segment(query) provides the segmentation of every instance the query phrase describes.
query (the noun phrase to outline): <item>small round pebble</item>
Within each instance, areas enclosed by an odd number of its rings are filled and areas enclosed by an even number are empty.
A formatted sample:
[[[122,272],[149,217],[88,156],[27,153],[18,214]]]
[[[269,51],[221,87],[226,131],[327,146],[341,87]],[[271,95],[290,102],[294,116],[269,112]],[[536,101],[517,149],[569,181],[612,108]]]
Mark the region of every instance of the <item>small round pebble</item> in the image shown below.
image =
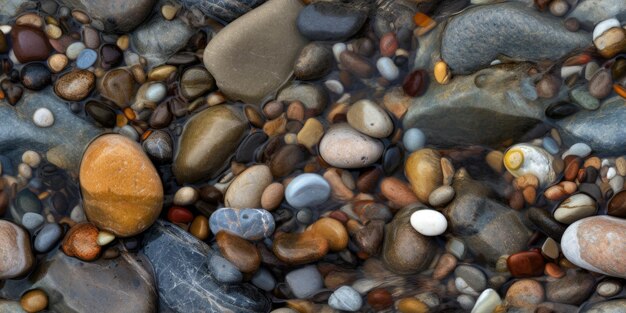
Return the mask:
[[[33,168],[37,168],[40,165],[41,161],[41,156],[36,152],[32,150],[26,150],[22,155],[22,162]]]
[[[98,57],[98,53],[95,51],[91,49],[83,49],[79,54],[77,58],[77,62],[76,64],[78,68],[82,69],[86,69],[92,66],[96,61]]]
[[[379,72],[384,78],[390,81],[392,81],[398,78],[399,74],[399,70],[391,58],[387,57],[382,57],[377,61],[376,65]]]
[[[79,56],[82,51],[86,48],[85,44],[79,41],[73,43],[68,46],[65,53],[69,60],[76,60]]]
[[[165,85],[162,83],[154,83],[148,87],[145,94],[146,100],[153,102],[160,102],[166,95],[167,91]]]
[[[608,279],[598,284],[596,290],[599,295],[605,297],[610,297],[614,296],[618,294],[622,291],[622,286],[619,281],[612,279]]]
[[[211,257],[208,265],[211,273],[214,275],[217,280],[223,283],[230,284],[241,282],[243,278],[243,274],[238,270],[236,266],[226,259],[218,254],[211,255]]]
[[[23,215],[22,220],[22,225],[26,228],[32,233],[40,227],[44,222],[45,221],[43,216],[37,213],[29,212],[27,212]]]
[[[302,208],[304,209],[299,210],[296,215],[296,219],[301,223],[307,225],[311,224],[313,221],[313,213],[310,209],[306,208]]]
[[[198,191],[194,188],[192,187],[186,186],[181,188],[175,193],[173,201],[174,205],[183,206],[189,205],[195,203],[198,199],[199,195]]]
[[[23,294],[20,300],[20,304],[23,310],[29,313],[33,313],[37,312],[42,311],[48,306],[48,298],[47,294],[43,291],[39,289],[30,290]]]
[[[270,291],[274,289],[276,285],[276,281],[272,274],[268,270],[264,268],[260,268],[254,275],[251,280],[252,283],[257,287],[265,291]]]
[[[557,143],[553,138],[549,137],[544,137],[542,141],[542,144],[543,148],[551,154],[554,155],[558,153],[559,149],[559,147]]]
[[[405,131],[402,139],[405,149],[409,151],[409,152],[413,152],[418,150],[424,147],[426,140],[425,134],[421,130],[417,128],[412,128]]]
[[[52,112],[48,109],[46,108],[39,108],[34,112],[33,117],[33,121],[35,125],[42,128],[46,128],[52,126],[54,123],[54,116]]]
[[[349,286],[342,286],[333,293],[330,297],[328,301],[329,306],[333,308],[338,310],[349,311],[354,312],[359,310],[363,306],[363,301],[361,295],[355,290]]]
[[[100,246],[104,246],[110,243],[115,239],[115,235],[107,231],[99,231],[97,238],[97,244]]]
[[[429,196],[429,204],[434,207],[442,206],[448,203],[453,199],[455,195],[455,191],[453,187],[446,185],[439,187],[432,192]]]
[[[34,247],[37,252],[42,253],[49,251],[61,238],[63,231],[59,224],[53,223],[49,223],[44,226],[39,232],[36,237],[34,243]]]
[[[412,226],[416,231],[425,236],[437,236],[442,234],[446,231],[447,227],[447,222],[445,216],[439,212],[431,209],[422,209],[424,210],[419,210],[413,213],[410,218],[410,222]]]

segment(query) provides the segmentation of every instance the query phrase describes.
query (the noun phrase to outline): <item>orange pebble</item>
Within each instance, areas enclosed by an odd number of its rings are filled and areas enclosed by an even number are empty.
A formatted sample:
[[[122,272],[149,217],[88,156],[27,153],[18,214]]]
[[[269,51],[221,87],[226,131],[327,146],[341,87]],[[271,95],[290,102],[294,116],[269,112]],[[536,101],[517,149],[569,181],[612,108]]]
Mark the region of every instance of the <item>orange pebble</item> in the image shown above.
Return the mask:
[[[562,270],[557,264],[553,263],[547,263],[545,266],[544,273],[549,276],[555,278],[560,278],[564,276],[566,272]]]
[[[123,109],[124,116],[129,120],[134,120],[136,119],[136,115],[134,111],[129,107],[127,107]]]
[[[420,12],[417,12],[414,16],[414,18],[413,18],[416,25],[420,27],[426,27],[434,23],[434,20],[425,14]]]
[[[1,89],[0,92],[0,100],[4,99],[5,97],[5,95],[3,91]]]
[[[152,130],[148,130],[144,132],[141,137],[141,140],[144,141],[151,135],[153,131]]]
[[[615,83],[613,86],[614,91],[621,97],[626,99],[626,88],[622,86],[619,84]]]
[[[128,122],[128,120],[124,114],[117,114],[116,119],[116,126],[121,128],[121,127],[125,126]]]

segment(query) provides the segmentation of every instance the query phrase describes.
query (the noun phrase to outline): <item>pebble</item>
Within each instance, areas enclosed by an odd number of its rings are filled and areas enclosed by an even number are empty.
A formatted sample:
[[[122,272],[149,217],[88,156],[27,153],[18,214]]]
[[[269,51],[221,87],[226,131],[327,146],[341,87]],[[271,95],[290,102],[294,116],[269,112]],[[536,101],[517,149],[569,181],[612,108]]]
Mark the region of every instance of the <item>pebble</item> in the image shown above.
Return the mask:
[[[302,174],[293,179],[287,186],[285,190],[285,199],[292,207],[299,208],[310,207],[319,205],[327,201],[330,196],[331,189],[329,183],[321,176],[317,174],[308,173]]]
[[[304,80],[312,80],[324,77],[331,69],[334,64],[333,55],[332,51],[325,46],[317,42],[313,42],[306,45],[302,50],[294,66],[294,74],[297,79]]]
[[[410,221],[411,225],[416,231],[425,236],[437,236],[442,234],[446,231],[447,227],[447,222],[445,216],[437,211],[428,209],[425,209],[414,212],[411,216]]]
[[[22,220],[22,225],[28,230],[32,233],[34,233],[40,226],[44,224],[45,219],[44,218],[41,214],[31,212],[27,212],[23,215]]]
[[[466,265],[460,265],[456,267],[454,272],[457,280],[462,279],[464,284],[471,289],[472,293],[468,293],[476,296],[480,295],[478,294],[487,288],[487,279],[484,273],[480,270],[472,266]],[[460,288],[459,290],[463,292]]]
[[[398,311],[402,313],[425,313],[429,312],[429,307],[423,302],[413,297],[409,297],[407,298],[403,298],[399,300],[396,304]]]
[[[600,296],[605,297],[612,297],[618,294],[622,291],[622,286],[619,281],[612,279],[608,279],[599,283],[596,288],[596,291]]]
[[[100,64],[103,69],[107,70],[114,67],[118,65],[122,62],[123,58],[123,53],[120,47],[112,44],[105,44],[100,47]]]
[[[541,248],[542,254],[547,257],[553,259],[557,259],[559,255],[560,249],[559,251],[558,243],[553,239],[548,237],[543,244]]]
[[[274,289],[276,285],[276,280],[268,270],[264,268],[260,268],[254,275],[251,280],[252,283],[257,287],[265,291],[270,291]]]
[[[54,116],[52,112],[48,109],[46,108],[39,108],[34,112],[33,117],[33,121],[36,126],[43,128],[51,127],[54,123]]]
[[[538,282],[534,280],[528,279],[521,279],[512,284],[508,290],[506,294],[505,300],[511,305],[517,307],[531,307],[539,304],[544,301],[544,289],[542,285]]]
[[[192,212],[188,209],[183,207],[173,206],[168,209],[167,215],[167,219],[172,222],[174,223],[178,223],[185,224],[192,222],[194,218],[194,216]]]
[[[439,187],[432,192],[429,196],[428,201],[430,205],[434,207],[438,207],[443,206],[449,203],[454,198],[455,194],[454,188],[448,185],[444,185]]]
[[[391,119],[384,109],[372,101],[368,100],[359,100],[351,106],[346,115],[349,125],[360,132],[368,136],[375,138],[381,138],[388,137],[393,132],[394,128],[393,123]]]
[[[39,253],[44,253],[50,251],[58,242],[61,238],[63,234],[63,230],[59,224],[53,223],[49,223],[44,225],[42,229],[38,232],[35,238],[34,245],[34,249]]]
[[[581,158],[585,158],[585,157],[589,156],[592,150],[590,146],[584,143],[577,143],[573,145],[570,148],[562,154],[561,158],[564,159],[568,156],[571,155],[577,156]]]
[[[358,311],[363,305],[363,301],[361,295],[355,290],[349,286],[342,286],[333,292],[328,301],[328,304],[333,308],[339,310],[354,312]]]
[[[95,51],[91,49],[83,49],[78,55],[76,62],[77,67],[80,69],[87,69],[95,64],[96,61],[98,57],[98,53]]]
[[[29,313],[33,313],[38,312],[45,310],[48,305],[48,296],[43,290],[39,289],[32,289],[23,294],[20,299],[20,304],[23,310]]]
[[[320,259],[328,253],[329,249],[329,241],[319,234],[312,232],[305,232],[303,233],[282,233],[281,235],[274,238],[272,249],[274,253],[281,261],[294,265],[310,263]]]
[[[541,186],[551,185],[556,179],[556,172],[553,165],[554,161],[554,157],[545,150],[536,146],[523,143],[525,144],[517,144],[509,148],[504,155],[503,162],[507,170],[515,177],[519,177],[527,174],[531,174],[538,178]]]
[[[569,272],[569,274],[557,280],[551,281],[546,284],[546,299],[553,302],[576,305],[579,305],[586,300],[593,292],[595,284],[595,279],[590,273],[576,272]]]
[[[420,96],[425,93],[428,85],[428,74],[425,70],[418,69],[408,74],[405,78],[402,85],[402,89],[408,96],[412,97],[416,97]]]
[[[261,257],[259,252],[255,246],[247,240],[235,235],[233,235],[225,231],[220,231],[215,236],[216,242],[223,257],[229,261],[242,272],[247,274],[254,273],[259,268],[261,261]]]
[[[398,68],[392,59],[388,57],[380,57],[376,63],[376,66],[378,70],[382,77],[389,81],[393,81],[399,77],[400,72]]]
[[[607,97],[611,93],[612,89],[612,79],[610,71],[605,69],[600,69],[592,76],[589,82],[588,86],[588,90],[591,95],[592,96],[598,99],[603,99]]]
[[[188,99],[193,100],[207,92],[215,87],[215,80],[211,74],[207,70],[202,67],[191,67],[185,71],[181,77],[180,85],[182,94]]]
[[[583,193],[579,193],[571,196],[559,204],[554,213],[554,217],[557,221],[565,224],[569,224],[586,217],[594,215],[597,211],[597,205],[594,199]]]
[[[97,228],[92,224],[88,223],[80,223],[82,224],[77,224],[70,229],[65,236],[62,242],[62,251],[68,256],[77,258],[84,261],[92,261],[98,258],[102,248],[98,245],[97,240],[99,232]]]
[[[243,274],[238,270],[236,266],[226,259],[214,253],[210,258],[208,265],[210,271],[215,277],[219,282],[227,284],[235,284],[241,282],[243,279]]]
[[[175,194],[174,195],[173,204],[179,206],[183,206],[190,205],[197,201],[199,196],[198,191],[194,188],[189,186],[185,186],[177,190]]]
[[[347,48],[346,44],[342,42],[337,42],[339,43],[335,43],[332,47],[333,54],[337,62],[341,61],[340,60],[340,56],[342,53],[343,52],[347,50]]]
[[[420,129],[416,128],[410,128],[404,132],[402,140],[404,147],[407,151],[412,152],[422,149],[425,145],[426,141],[426,137],[424,133]]]
[[[531,277],[542,276],[544,269],[544,259],[540,252],[534,251],[525,251],[513,254],[508,257],[506,261],[508,269],[512,276],[517,277]]]
[[[76,60],[79,56],[82,51],[86,48],[85,44],[79,41],[73,43],[68,46],[65,52],[65,55],[71,60]]]
[[[41,163],[41,156],[36,152],[32,150],[26,150],[22,155],[22,162],[23,162],[32,168],[38,168]]]
[[[460,305],[463,310],[468,311],[472,309],[475,304],[475,301],[473,297],[469,295],[463,294],[459,296],[458,296],[456,300]]]
[[[474,306],[471,311],[471,313],[491,313],[500,305],[502,301],[500,297],[496,291],[490,288],[483,291],[477,299]]]
[[[224,202],[225,206],[235,208],[248,208],[261,207],[261,200],[263,192],[267,186],[271,184],[273,180],[272,173],[267,165],[255,165],[250,167],[236,177],[230,185],[225,194]]]
[[[366,135],[360,133],[346,124],[342,123],[333,125],[326,133],[322,139],[319,148],[320,154],[325,161],[333,166],[341,168],[359,168],[368,166],[375,162],[382,156],[383,150],[383,146],[381,142]]]
[[[59,77],[56,82],[54,88],[55,93],[60,97],[66,100],[73,101],[81,101],[87,97],[95,87],[96,79],[95,75],[91,72],[87,70],[73,70],[66,73]]]
[[[47,63],[50,70],[54,73],[58,73],[62,71],[68,65],[69,61],[67,57],[63,54],[53,54],[53,55],[49,57]]]
[[[341,65],[345,67],[346,71],[354,75],[359,78],[366,79],[371,78],[374,74],[374,68],[370,63],[368,59],[352,51],[347,50],[340,53],[340,61]]]
[[[559,151],[559,147],[555,140],[550,137],[544,137],[542,141],[542,147],[551,154],[554,155],[556,155]]]
[[[600,101],[589,93],[585,88],[580,87],[574,89],[570,91],[570,97],[574,102],[588,110],[597,110],[600,106]]]
[[[4,239],[0,241],[0,251],[2,251],[3,256],[0,260],[0,279],[5,280],[15,278],[22,276],[30,271],[35,262],[31,249],[30,237],[28,233],[18,226],[6,220],[0,220],[0,237]]]
[[[390,307],[393,303],[393,298],[390,292],[385,289],[381,288],[377,288],[370,291],[367,295],[367,303],[375,310],[379,311],[384,310]]]
[[[319,143],[324,134],[324,128],[322,124],[315,117],[307,119],[302,128],[298,133],[296,138],[298,143],[304,146],[310,150]]]
[[[381,180],[380,189],[383,195],[393,203],[400,207],[404,207],[410,204],[415,203],[419,201],[407,183],[394,177],[386,177]]]
[[[271,213],[263,209],[258,209],[246,208],[242,209],[228,208],[221,208],[210,215],[209,223],[211,231],[215,234],[221,231],[227,231],[248,240],[260,240],[264,238],[269,237],[274,233],[275,227],[275,222]]]
[[[42,63],[30,63],[21,68],[20,74],[20,79],[23,85],[27,88],[31,90],[40,90],[46,87],[51,83],[52,79],[51,73],[46,66]]]
[[[308,298],[316,294],[319,290],[323,288],[323,279],[318,269],[314,266],[308,266],[291,271],[285,276],[285,281],[291,290],[294,296],[301,299]]]
[[[347,39],[357,33],[367,19],[367,10],[360,9],[356,6],[344,3],[324,2],[315,2],[303,8],[297,18],[296,24],[299,31],[303,36],[312,41],[342,41]]]
[[[115,238],[115,237],[112,233],[105,231],[100,231],[98,234],[97,239],[96,241],[99,246],[105,246],[112,242]]]
[[[438,83],[443,85],[449,83],[451,76],[451,72],[447,64],[443,61],[439,61],[435,64],[434,69],[434,75],[435,79]]]
[[[443,175],[441,167],[440,156],[436,150],[425,148],[416,151],[411,154],[406,161],[405,166],[405,173],[413,189],[419,200],[423,203],[427,203],[430,195],[435,189],[442,185],[443,179]]]
[[[151,134],[142,142],[142,146],[145,151],[150,158],[158,163],[166,163],[172,160],[173,156],[173,149],[174,145],[171,137],[167,132],[159,130],[153,130]]]
[[[112,101],[120,108],[125,108],[135,95],[135,79],[129,70],[122,68],[117,68],[107,72],[98,82],[98,90],[103,97]]]
[[[43,31],[38,28],[24,25],[14,25],[11,30],[12,50],[17,60],[21,63],[26,63],[34,61],[45,61],[48,57],[49,54],[52,49]]]

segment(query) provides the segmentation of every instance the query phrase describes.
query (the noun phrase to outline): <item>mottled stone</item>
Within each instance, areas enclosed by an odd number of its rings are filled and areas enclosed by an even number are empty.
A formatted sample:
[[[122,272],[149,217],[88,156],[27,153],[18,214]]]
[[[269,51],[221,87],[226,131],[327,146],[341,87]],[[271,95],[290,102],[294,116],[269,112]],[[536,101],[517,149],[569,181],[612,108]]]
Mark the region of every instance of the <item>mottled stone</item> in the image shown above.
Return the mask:
[[[590,273],[574,272],[559,279],[546,284],[546,298],[550,301],[568,304],[579,305],[586,300],[590,296],[594,289],[595,283],[594,277]]]
[[[144,19],[152,12],[152,8],[157,0],[143,0],[133,1],[115,0],[111,1],[75,0],[62,0],[61,3],[71,8],[79,9],[84,11],[93,19],[95,19],[102,23],[105,31],[112,32],[127,33],[143,22]]]
[[[587,47],[590,41],[590,34],[583,31],[571,32],[565,29],[560,20],[540,13],[536,10],[517,3],[501,3],[485,6],[478,6],[465,10],[460,14],[451,18],[447,25],[442,38],[441,54],[443,59],[455,74],[467,74],[488,65],[501,54],[512,58],[531,61],[538,61],[548,59],[557,59],[575,50]]]
[[[227,231],[249,240],[259,240],[272,235],[275,229],[275,222],[271,213],[263,209],[254,209],[246,208],[242,209],[228,208],[222,208],[212,213],[209,222],[211,230],[214,235],[223,230]]]
[[[248,127],[243,115],[238,109],[223,105],[219,105],[205,110],[196,114],[190,119],[186,123],[179,141],[174,161],[173,172],[179,182],[193,182],[203,179],[215,177],[224,166],[226,161],[235,150],[245,134]]]
[[[159,163],[163,163],[171,161],[173,157],[173,144],[171,136],[166,132],[158,130],[153,130],[146,140],[141,143],[143,148],[151,159]]]
[[[18,226],[8,221],[0,220],[0,238],[3,238],[0,242],[0,279],[4,280],[21,276],[29,272],[35,262],[35,261],[31,248],[30,237],[28,233]]]
[[[151,67],[165,63],[170,57],[184,47],[189,39],[194,33],[192,28],[180,19],[176,19],[169,21],[165,19],[158,13],[152,19],[138,28],[130,37],[136,52],[148,60],[148,65]]]
[[[322,158],[330,165],[341,168],[360,168],[368,166],[377,161],[381,156],[383,152],[383,145],[379,140],[360,133],[345,123],[333,125],[322,138],[319,147],[319,152]]]
[[[181,0],[180,2],[189,9],[193,9],[198,10],[209,17],[217,20],[225,24],[231,22],[261,4],[265,2],[265,0],[242,0],[232,1],[210,0]]]
[[[259,312],[268,312],[271,305],[267,298],[254,287],[248,283],[225,285],[214,279],[206,264],[208,255],[216,253],[207,245],[175,225],[161,221],[157,221],[144,238],[144,246],[141,251],[145,254],[154,269],[159,297],[159,306],[162,311],[182,313],[191,312],[207,312],[211,313],[232,312],[250,313]]]
[[[262,5],[243,17],[236,20],[218,33],[209,43],[204,51],[204,64],[214,77],[220,90],[227,96],[235,100],[242,100],[248,103],[258,103],[264,97],[277,89],[288,79],[292,72],[294,63],[306,41],[299,33],[294,25],[298,14],[303,6],[298,0],[272,0]]]

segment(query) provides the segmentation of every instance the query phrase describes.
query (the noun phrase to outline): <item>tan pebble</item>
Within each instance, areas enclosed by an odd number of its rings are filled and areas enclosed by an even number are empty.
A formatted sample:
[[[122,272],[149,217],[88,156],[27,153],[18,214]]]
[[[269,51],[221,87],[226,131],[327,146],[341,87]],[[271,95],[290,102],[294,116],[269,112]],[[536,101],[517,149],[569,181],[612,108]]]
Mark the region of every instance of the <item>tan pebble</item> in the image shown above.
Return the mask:
[[[208,219],[204,216],[203,215],[199,215],[194,218],[194,219],[189,228],[189,231],[192,235],[201,240],[206,240],[209,236],[210,232]]]
[[[328,241],[328,246],[331,251],[340,251],[346,248],[348,244],[349,237],[347,231],[345,227],[342,223],[335,219],[327,217],[323,217],[307,228],[306,232],[310,232],[314,234],[318,235],[324,238]]]
[[[413,297],[404,298],[399,300],[396,304],[397,310],[401,313],[426,313],[430,311],[429,307],[423,302]]]
[[[15,22],[16,25],[24,25],[31,26],[35,28],[41,28],[43,25],[43,19],[38,15],[34,13],[27,13],[18,17]]]
[[[443,177],[443,184],[448,186],[452,184],[453,176],[454,178],[455,171],[454,167],[450,159],[446,158],[441,158],[441,165]]]
[[[284,135],[284,140],[286,144],[297,144],[297,135],[293,133],[288,133]]]
[[[32,169],[28,164],[24,163],[20,163],[18,166],[18,175],[26,179],[30,179],[32,176]]]
[[[30,150],[26,151],[22,154],[22,162],[26,163],[29,167],[36,168],[40,165],[41,161],[41,156],[37,152]]]
[[[269,211],[275,209],[279,206],[282,201],[284,197],[284,187],[282,183],[274,182],[266,187],[262,194],[261,201],[261,207]]]
[[[20,304],[23,310],[29,313],[39,312],[44,310],[48,305],[48,296],[43,290],[39,289],[32,289],[23,294],[20,300]]]
[[[209,106],[213,106],[221,104],[225,102],[227,100],[226,99],[222,93],[218,91],[211,93],[207,96],[207,103]]]
[[[286,130],[287,120],[285,112],[277,118],[273,120],[267,121],[263,126],[263,131],[270,137],[282,134],[286,132]]]
[[[349,108],[348,104],[344,103],[338,103],[334,105],[330,108],[330,109],[327,116],[327,120],[332,123],[340,122],[346,120],[346,115],[349,109]]]
[[[173,20],[177,13],[178,13],[179,7],[170,4],[166,4],[161,7],[161,13],[166,20]]]
[[[443,61],[439,61],[435,64],[434,69],[434,76],[436,80],[439,84],[445,84],[449,83],[451,76],[451,72],[449,68],[445,62]]]
[[[176,191],[173,201],[174,205],[183,206],[190,205],[194,203],[198,200],[199,195],[198,191],[194,188],[189,186],[185,186]]]
[[[407,111],[412,101],[412,98],[406,95],[401,87],[390,89],[384,96],[383,99],[383,107],[394,115],[398,119],[402,118]]]
[[[72,10],[71,14],[74,19],[83,24],[87,24],[91,23],[91,20],[89,16],[84,12],[80,10],[76,9]]]
[[[551,201],[558,201],[564,199],[568,194],[564,189],[563,187],[559,185],[554,185],[556,186],[552,186],[545,190],[544,194],[545,198]]]
[[[416,195],[421,202],[426,203],[431,192],[443,184],[443,175],[441,167],[441,156],[436,150],[425,148],[413,152],[407,159],[405,165],[405,173]]]
[[[354,178],[350,172],[343,170],[345,171],[341,171],[341,178],[344,184],[347,187],[352,190],[356,188],[356,184]]]
[[[590,167],[592,167],[598,170],[600,170],[601,166],[601,162],[602,163],[599,157],[594,157],[596,156],[586,159],[583,165],[583,168]]]
[[[536,190],[535,188],[531,186],[527,186],[527,187],[523,189],[522,193],[525,201],[529,204],[532,205],[535,203],[536,197]]]
[[[532,174],[525,174],[515,179],[515,185],[516,189],[521,190],[522,190],[529,186],[534,188],[538,188],[539,184],[539,181],[537,177]]]
[[[57,39],[61,37],[63,33],[62,32],[61,28],[60,28],[57,26],[52,24],[48,24],[45,28],[45,32],[48,37],[52,39]]]
[[[148,74],[148,80],[151,81],[163,81],[167,79],[172,73],[176,72],[177,68],[175,66],[171,65],[160,65],[160,66],[153,68]]]
[[[564,191],[568,194],[572,194],[576,191],[578,187],[576,183],[568,181],[564,181],[558,184],[563,187]]]
[[[287,118],[290,120],[304,121],[305,113],[305,108],[303,104],[299,101],[295,101],[291,103],[290,103],[287,109]]]
[[[403,207],[413,203],[420,202],[409,185],[403,181],[394,177],[385,177],[381,182],[380,188],[383,195],[392,202],[399,206],[399,207]]]
[[[503,163],[504,154],[500,151],[496,150],[493,150],[488,153],[486,157],[486,161],[490,168],[494,170],[495,172],[500,173],[504,170]]]
[[[265,122],[265,120],[259,111],[254,107],[250,105],[246,105],[244,108],[244,113],[251,124],[256,127],[261,128]]]
[[[116,45],[123,51],[127,50],[129,47],[130,41],[130,37],[127,35],[123,35],[117,38]]]
[[[626,157],[622,156],[621,156],[617,158],[615,162],[616,169],[619,175],[622,176],[626,176]]]
[[[136,82],[143,84],[146,80],[147,79],[146,74],[143,68],[143,66],[136,64],[138,65],[133,65],[130,70],[131,70],[131,73]]]
[[[67,57],[63,54],[54,54],[48,58],[48,65],[50,69],[53,73],[58,73],[62,71],[68,64],[69,61]]]
[[[447,276],[453,271],[457,264],[457,260],[455,256],[449,253],[444,253],[439,259],[435,268],[433,272],[433,279],[440,280]]]
[[[455,194],[455,190],[451,186],[447,185],[443,185],[434,190],[430,195],[428,201],[430,205],[434,207],[438,207],[443,206],[447,204],[453,199]]]
[[[345,186],[339,173],[337,173],[341,170],[334,168],[330,168],[325,172],[323,176],[330,185],[331,186],[332,194],[333,198],[340,201],[350,201],[354,196],[352,190]]]
[[[517,307],[532,307],[544,301],[544,289],[542,285],[538,282],[534,280],[528,279],[521,279],[512,284],[508,290],[506,294],[506,301],[511,305]]]
[[[101,246],[104,246],[110,243],[115,239],[115,235],[112,234],[112,233],[105,231],[100,231],[98,234],[97,240],[97,244]]]
[[[557,129],[556,128],[552,128],[550,132],[550,136],[556,141],[559,146],[563,145],[562,144],[562,140],[560,135]]]

